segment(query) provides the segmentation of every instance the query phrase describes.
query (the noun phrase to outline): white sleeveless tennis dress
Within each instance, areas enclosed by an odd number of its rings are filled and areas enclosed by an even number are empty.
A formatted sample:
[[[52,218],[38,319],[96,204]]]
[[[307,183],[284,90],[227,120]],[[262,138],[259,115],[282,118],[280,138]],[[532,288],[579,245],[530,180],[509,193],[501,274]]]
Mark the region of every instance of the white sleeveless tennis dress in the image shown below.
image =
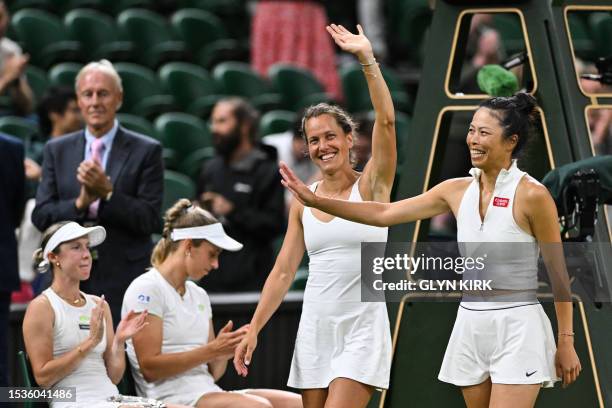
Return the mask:
[[[288,386],[302,389],[327,388],[332,380],[341,377],[347,378],[379,388],[388,388],[392,353],[391,334],[385,302],[361,302],[360,273],[361,242],[387,242],[387,229],[356,223],[337,217],[326,223],[316,219],[309,207],[304,207],[302,218],[305,244],[310,259],[308,281],[305,289],[303,306],[288,383]],[[362,201],[357,180],[352,188],[349,201]],[[311,191],[316,189],[316,183],[311,186]]]
[[[80,364],[72,372],[52,386],[52,390],[62,387],[76,387],[76,402],[51,402],[51,408],[83,407],[108,408],[121,406],[121,403],[107,402],[106,398],[119,394],[117,387],[113,384],[108,376],[103,358],[103,354],[106,348],[106,333],[101,342],[88,353]],[[89,337],[89,325],[91,312],[95,305],[95,297],[81,293],[86,298],[85,306],[77,307],[69,304],[60,298],[52,289],[48,288],[42,293],[49,300],[54,312],[53,343],[53,357],[57,358],[66,353],[77,348],[79,344]]]
[[[438,378],[442,381],[461,386],[477,385],[490,377],[493,384],[541,384],[545,387],[550,387],[558,380],[554,364],[556,346],[550,322],[538,300],[528,301],[494,302],[461,302]],[[537,266],[538,252],[535,237],[528,234],[518,226],[513,216],[513,205],[518,184],[526,173],[518,169],[514,160],[509,170],[502,169],[496,181],[493,196],[486,211],[484,221],[480,218],[479,207],[480,200],[479,187],[480,170],[474,168],[469,173],[474,177],[463,196],[457,216],[457,241],[466,243],[491,242],[509,242],[520,243],[521,257],[503,262],[505,276],[495,276],[494,289],[537,290]]]

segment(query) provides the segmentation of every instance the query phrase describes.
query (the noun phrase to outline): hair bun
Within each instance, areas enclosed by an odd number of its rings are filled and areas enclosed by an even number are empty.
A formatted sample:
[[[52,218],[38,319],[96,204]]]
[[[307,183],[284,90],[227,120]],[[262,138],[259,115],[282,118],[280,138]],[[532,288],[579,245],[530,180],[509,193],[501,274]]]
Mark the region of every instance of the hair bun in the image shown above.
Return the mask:
[[[511,98],[513,98],[517,108],[518,109],[528,114],[532,113],[536,109],[537,103],[536,99],[531,95],[527,93],[523,92],[518,92]]]

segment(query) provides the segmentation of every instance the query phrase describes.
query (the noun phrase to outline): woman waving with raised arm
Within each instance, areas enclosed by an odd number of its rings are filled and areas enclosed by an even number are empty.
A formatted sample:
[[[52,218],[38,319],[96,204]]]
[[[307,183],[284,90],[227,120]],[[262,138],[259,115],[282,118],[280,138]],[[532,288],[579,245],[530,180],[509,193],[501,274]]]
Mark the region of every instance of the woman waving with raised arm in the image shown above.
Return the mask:
[[[563,257],[555,203],[546,188],[526,173],[518,169],[515,158],[525,145],[538,113],[535,99],[528,94],[520,93],[511,97],[489,99],[483,102],[473,116],[466,138],[473,167],[469,177],[446,180],[421,195],[392,203],[359,203],[343,201],[336,197],[328,198],[307,188],[286,165],[282,165],[283,184],[290,189],[301,203],[343,218],[372,225],[387,226],[428,218],[450,211],[457,217],[457,242],[490,243],[504,243],[505,254],[518,247],[521,254],[499,268],[487,268],[484,276],[493,279],[494,293],[474,302],[472,297],[463,297],[438,378],[461,387],[467,407],[475,408],[492,406],[522,408],[533,407],[541,387],[549,387],[561,378],[565,386],[576,380],[581,368],[573,343],[572,310],[568,278]],[[537,299],[538,245],[541,251],[555,294],[555,306],[558,325],[558,336],[556,345],[550,322]]]
[[[281,250],[265,285],[247,334],[236,350],[234,364],[239,374],[246,376],[253,351],[257,343],[257,335],[278,307],[290,287],[305,249],[310,257],[309,274],[288,385],[302,390],[304,408],[329,407],[366,407],[374,388],[388,388],[391,359],[391,336],[385,303],[361,303],[360,298],[360,254],[362,241],[386,242],[388,229],[368,226],[340,219],[313,208],[308,208],[296,201],[290,210],[288,227]],[[302,121],[302,131],[308,147],[310,158],[320,169],[323,179],[309,187],[319,195],[357,202],[370,201],[388,202],[396,169],[395,116],[391,97],[375,58],[369,41],[359,25],[357,35],[333,24],[326,29],[340,48],[355,55],[362,66],[375,112],[375,121],[372,139],[372,154],[362,173],[356,172],[351,165],[350,153],[355,135],[355,124],[348,114],[338,107],[326,104],[318,104],[307,109]]]

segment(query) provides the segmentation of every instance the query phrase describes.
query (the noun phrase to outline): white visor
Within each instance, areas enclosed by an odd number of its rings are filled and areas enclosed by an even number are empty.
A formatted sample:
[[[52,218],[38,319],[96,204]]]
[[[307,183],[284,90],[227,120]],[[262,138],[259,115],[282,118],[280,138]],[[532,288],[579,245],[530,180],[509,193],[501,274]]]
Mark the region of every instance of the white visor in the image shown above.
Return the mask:
[[[208,241],[218,247],[225,250],[232,251],[237,251],[243,248],[243,245],[226,234],[221,223],[216,223],[208,225],[188,228],[177,228],[172,231],[170,237],[173,241],[177,241],[187,239],[203,239]]]
[[[43,252],[43,260],[39,265],[39,267],[44,267],[49,264],[48,258],[48,254],[57,248],[61,244],[81,237],[88,236],[89,240],[89,247],[93,247],[98,245],[104,241],[106,237],[106,230],[100,226],[96,226],[87,228],[82,226],[75,222],[69,222],[61,227],[51,236],[46,245]]]

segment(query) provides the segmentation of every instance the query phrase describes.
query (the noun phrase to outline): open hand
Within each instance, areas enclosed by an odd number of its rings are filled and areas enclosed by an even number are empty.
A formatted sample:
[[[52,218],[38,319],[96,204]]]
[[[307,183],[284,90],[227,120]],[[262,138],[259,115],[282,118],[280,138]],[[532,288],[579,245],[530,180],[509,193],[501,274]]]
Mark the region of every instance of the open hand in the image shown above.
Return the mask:
[[[306,206],[312,207],[316,199],[316,195],[304,184],[284,162],[280,162],[280,173],[283,179],[281,182],[294,196],[297,200]]]
[[[370,63],[373,59],[373,52],[371,43],[364,34],[362,27],[358,24],[357,26],[358,34],[353,34],[341,25],[330,24],[326,29],[332,37],[336,44],[343,50],[356,55],[362,63]]]
[[[104,294],[96,302],[96,306],[92,309],[90,319],[90,332],[89,336],[93,343],[94,347],[102,341],[104,333],[104,315],[105,305]]]
[[[138,314],[132,310],[125,316],[124,316],[118,325],[116,331],[116,336],[117,340],[123,343],[128,339],[132,337],[141,330],[147,325],[146,318],[148,314],[146,310]]]
[[[253,330],[249,330],[245,336],[235,350],[233,363],[237,373],[242,377],[246,377],[248,374],[248,367],[251,363],[252,355],[257,345],[257,333]]]

